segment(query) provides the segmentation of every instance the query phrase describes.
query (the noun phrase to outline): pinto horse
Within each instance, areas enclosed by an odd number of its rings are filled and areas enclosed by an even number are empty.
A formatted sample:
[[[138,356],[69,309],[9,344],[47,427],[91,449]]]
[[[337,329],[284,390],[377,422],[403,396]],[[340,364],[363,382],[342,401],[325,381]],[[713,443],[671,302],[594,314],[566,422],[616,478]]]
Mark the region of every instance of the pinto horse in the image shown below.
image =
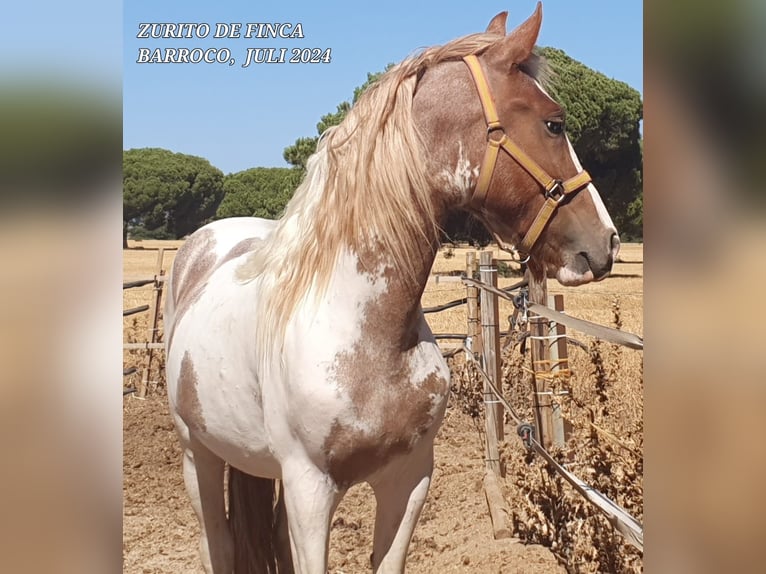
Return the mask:
[[[369,482],[377,501],[371,569],[378,573],[403,572],[408,546],[429,489],[433,466],[433,442],[447,403],[450,373],[421,310],[420,299],[439,245],[439,230],[452,210],[465,210],[480,218],[501,243],[515,246],[527,256],[530,271],[573,285],[606,277],[620,246],[615,227],[566,136],[563,110],[544,90],[544,63],[533,51],[543,16],[539,3],[534,15],[506,36],[506,13],[497,14],[485,31],[425,50],[394,67],[364,93],[341,125],[325,133],[308,163],[306,176],[278,222],[243,217],[214,222],[193,234],[178,252],[171,273],[165,314],[169,403],[183,449],[183,478],[201,526],[201,558],[207,573],[277,572],[326,573],[331,519],[342,497],[355,483]],[[226,464],[229,468],[228,490],[224,481]]]

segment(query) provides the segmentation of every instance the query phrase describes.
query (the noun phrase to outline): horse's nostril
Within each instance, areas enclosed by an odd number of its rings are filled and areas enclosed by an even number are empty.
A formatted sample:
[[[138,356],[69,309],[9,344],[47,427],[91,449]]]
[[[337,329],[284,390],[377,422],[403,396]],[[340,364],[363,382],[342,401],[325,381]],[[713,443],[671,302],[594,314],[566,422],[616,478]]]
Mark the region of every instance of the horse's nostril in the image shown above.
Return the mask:
[[[613,259],[616,259],[618,253],[620,248],[620,241],[619,237],[617,233],[613,233],[611,237],[611,254]]]

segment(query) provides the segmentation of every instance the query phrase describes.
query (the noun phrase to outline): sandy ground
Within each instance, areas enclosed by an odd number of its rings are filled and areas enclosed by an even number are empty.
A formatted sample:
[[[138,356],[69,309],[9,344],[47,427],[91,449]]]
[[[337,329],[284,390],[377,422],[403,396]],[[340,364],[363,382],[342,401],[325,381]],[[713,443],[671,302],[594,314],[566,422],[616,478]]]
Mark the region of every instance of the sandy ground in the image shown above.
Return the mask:
[[[409,549],[408,573],[539,573],[566,572],[547,548],[522,544],[515,539],[494,541],[483,488],[483,442],[475,421],[456,407],[451,399],[444,423],[436,439],[436,465],[431,490]],[[202,572],[198,556],[198,526],[183,485],[180,449],[168,411],[162,384],[144,401],[129,394],[124,400],[124,482],[123,571],[127,573],[169,573]],[[624,245],[621,255],[622,264],[615,265],[615,278],[567,292],[567,308],[586,318],[608,324],[611,312],[609,302],[617,292],[622,296],[626,329],[642,334],[643,266],[631,264],[643,260],[642,245]],[[328,572],[335,574],[369,572],[375,504],[370,488],[361,484],[349,492],[334,516]],[[124,268],[126,279],[152,275],[158,246],[176,246],[182,242],[144,242],[144,248],[124,251]],[[434,332],[465,332],[465,309],[461,306],[449,312],[428,316]],[[464,296],[464,288],[459,284],[429,284],[422,304],[433,305]],[[464,250],[457,250],[451,258],[439,253],[433,272],[454,273],[465,267]],[[145,314],[125,319],[126,340],[145,340]],[[142,304],[151,292],[151,288],[125,291],[125,307]],[[126,351],[125,365],[135,364],[136,354]],[[562,292],[556,282],[549,282],[549,293]],[[175,254],[166,252],[166,270]],[[135,384],[135,374],[124,381],[126,385]],[[501,279],[502,286],[518,279]],[[501,307],[501,318],[510,311]],[[509,426],[506,436],[516,434]]]
[[[474,420],[454,408],[449,408],[436,442],[436,465],[431,490],[410,546],[407,571],[411,573],[517,573],[536,574],[565,572],[548,550],[539,546],[526,546],[513,539],[494,541],[482,484],[483,473],[482,446]],[[184,489],[181,471],[181,452],[163,395],[156,394],[145,400],[126,397],[124,404],[124,477],[123,571],[127,573],[171,573],[202,572],[198,556],[198,526]],[[372,528],[374,521],[374,503],[371,490],[364,484],[350,490],[335,515],[331,537],[329,572],[333,574],[351,574],[370,571],[369,561],[372,545]]]

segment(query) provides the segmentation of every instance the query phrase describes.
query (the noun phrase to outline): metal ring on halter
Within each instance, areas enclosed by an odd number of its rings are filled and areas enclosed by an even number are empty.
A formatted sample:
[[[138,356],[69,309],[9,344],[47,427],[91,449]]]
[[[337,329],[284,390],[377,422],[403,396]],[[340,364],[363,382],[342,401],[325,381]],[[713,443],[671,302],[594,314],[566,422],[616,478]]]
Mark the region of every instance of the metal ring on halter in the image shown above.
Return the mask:
[[[521,252],[514,247],[512,250],[505,250],[513,256],[515,256],[514,261],[522,265],[528,263],[530,259],[530,254],[526,254],[526,256],[522,258],[521,256]],[[502,250],[502,245],[501,248]]]
[[[506,136],[505,130],[502,125],[491,125],[491,124],[487,126],[487,141],[494,141],[497,143],[501,143]],[[494,131],[501,131],[502,137],[498,140],[492,140],[490,136]]]
[[[563,181],[559,179],[553,181],[551,187],[545,190],[545,195],[546,199],[552,199],[558,204],[566,197],[566,193],[563,186]]]
[[[515,247],[510,245],[503,241],[497,233],[490,231],[498,246],[500,250],[504,251],[512,256],[512,260],[520,264],[526,264],[530,259],[530,254],[527,254],[525,258],[521,258],[520,253]]]

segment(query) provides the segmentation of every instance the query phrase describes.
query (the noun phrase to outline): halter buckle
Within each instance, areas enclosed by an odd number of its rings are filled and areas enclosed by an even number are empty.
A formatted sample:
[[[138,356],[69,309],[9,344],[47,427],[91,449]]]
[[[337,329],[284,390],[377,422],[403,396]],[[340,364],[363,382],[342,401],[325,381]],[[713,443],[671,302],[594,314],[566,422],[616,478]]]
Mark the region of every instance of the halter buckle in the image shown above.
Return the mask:
[[[563,180],[554,180],[549,188],[545,190],[545,195],[546,199],[550,199],[554,200],[557,205],[566,197],[566,193],[563,184]]]

